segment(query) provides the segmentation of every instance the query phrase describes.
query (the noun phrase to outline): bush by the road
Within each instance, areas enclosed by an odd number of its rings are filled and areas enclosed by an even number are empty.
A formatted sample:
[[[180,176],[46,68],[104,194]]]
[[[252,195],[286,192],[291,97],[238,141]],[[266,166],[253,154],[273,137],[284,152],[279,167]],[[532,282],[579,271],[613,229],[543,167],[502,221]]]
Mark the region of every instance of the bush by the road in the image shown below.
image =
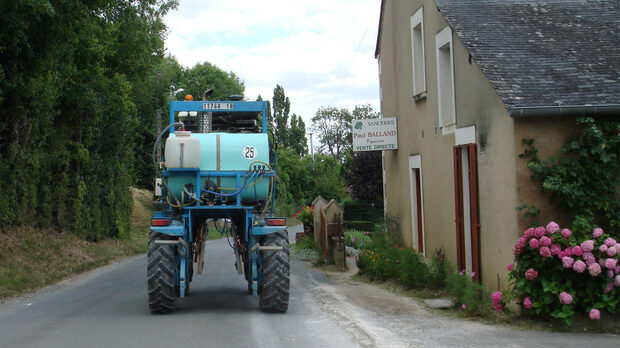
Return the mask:
[[[497,311],[504,309],[503,304],[516,300],[526,311],[547,318],[552,317],[564,320],[569,325],[576,312],[586,313],[593,320],[598,320],[602,316],[620,311],[620,263],[620,245],[611,235],[596,227],[587,234],[577,230],[561,229],[556,222],[550,222],[547,226],[527,229],[519,239],[513,249],[515,256],[515,263],[507,266],[512,284],[512,288],[501,293],[494,293],[493,300]]]

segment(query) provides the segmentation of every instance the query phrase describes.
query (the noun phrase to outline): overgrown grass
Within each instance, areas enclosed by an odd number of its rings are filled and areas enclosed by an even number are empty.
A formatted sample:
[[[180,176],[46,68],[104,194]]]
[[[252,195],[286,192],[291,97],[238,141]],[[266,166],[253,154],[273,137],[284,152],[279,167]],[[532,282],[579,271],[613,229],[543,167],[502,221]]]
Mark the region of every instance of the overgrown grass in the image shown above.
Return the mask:
[[[149,191],[132,189],[133,205],[131,231],[127,237],[120,239],[105,239],[98,242],[89,242],[81,239],[72,233],[60,232],[50,229],[36,229],[28,227],[20,228],[0,229],[0,301],[22,293],[34,291],[44,286],[49,285],[71,276],[99,267],[121,258],[146,252],[150,217],[152,213],[152,195]]]
[[[442,248],[435,251],[430,259],[426,259],[423,255],[410,248],[403,247],[398,220],[393,217],[388,217],[384,225],[378,225],[375,231],[371,236],[361,233],[352,231],[345,235],[348,246],[360,249],[356,260],[361,275],[365,275],[372,280],[385,281],[390,280],[402,285],[409,289],[417,295],[424,297],[431,295],[440,296],[448,296],[454,298],[454,307],[469,316],[486,316],[492,312],[492,305],[490,299],[490,291],[483,286],[473,281],[470,276],[455,272],[452,266],[447,262]]]

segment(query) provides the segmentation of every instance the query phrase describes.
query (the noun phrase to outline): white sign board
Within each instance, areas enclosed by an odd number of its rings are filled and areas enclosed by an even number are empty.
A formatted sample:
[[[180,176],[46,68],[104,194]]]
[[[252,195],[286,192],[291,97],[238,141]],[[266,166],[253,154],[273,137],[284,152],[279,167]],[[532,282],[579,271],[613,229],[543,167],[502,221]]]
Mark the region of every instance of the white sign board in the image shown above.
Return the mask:
[[[354,151],[398,150],[397,133],[397,118],[380,118],[378,119],[373,119],[353,120],[352,124],[353,142],[353,147]]]

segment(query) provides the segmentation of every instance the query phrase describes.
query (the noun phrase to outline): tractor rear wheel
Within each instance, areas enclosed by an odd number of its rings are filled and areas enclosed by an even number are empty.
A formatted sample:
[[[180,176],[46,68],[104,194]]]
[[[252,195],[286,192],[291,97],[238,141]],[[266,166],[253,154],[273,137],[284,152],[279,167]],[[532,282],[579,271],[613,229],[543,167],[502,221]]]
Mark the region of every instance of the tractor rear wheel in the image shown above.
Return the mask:
[[[290,258],[288,238],[288,234],[286,230],[282,230],[271,234],[266,237],[262,246],[282,247],[282,250],[262,250],[262,263],[263,281],[262,288],[260,292],[259,305],[261,309],[266,312],[277,313],[285,313],[288,309],[290,282]]]
[[[148,252],[147,283],[149,302],[149,308],[152,313],[167,313],[174,310],[176,297],[174,286],[174,266],[175,246],[164,244],[156,244],[155,240],[169,240],[168,236],[161,233],[151,231],[149,235]]]

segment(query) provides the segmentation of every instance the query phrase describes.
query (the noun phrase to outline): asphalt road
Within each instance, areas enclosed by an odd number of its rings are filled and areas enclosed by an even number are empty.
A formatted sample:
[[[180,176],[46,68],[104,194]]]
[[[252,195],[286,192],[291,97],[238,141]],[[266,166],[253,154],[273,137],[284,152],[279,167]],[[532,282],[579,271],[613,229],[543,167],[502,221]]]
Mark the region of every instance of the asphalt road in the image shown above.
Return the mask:
[[[618,335],[563,333],[530,331],[449,317],[428,309],[419,301],[352,278],[354,263],[349,273],[332,273],[328,276],[300,261],[291,261],[291,292],[289,310],[287,314],[268,314],[258,310],[258,299],[247,294],[247,282],[235,272],[233,252],[225,239],[206,244],[205,274],[194,276],[189,297],[177,301],[177,310],[170,314],[150,315],[148,308],[146,286],[146,255],[130,258],[45,289],[27,297],[17,298],[0,305],[0,347],[211,347],[339,347],[611,347],[620,342]],[[288,233],[292,239],[296,231],[294,227]]]
[[[234,254],[225,239],[207,243],[206,248],[205,273],[194,276],[189,297],[177,301],[177,310],[170,314],[154,315],[149,314],[146,289],[146,256],[142,255],[119,262],[44,290],[32,296],[12,300],[0,306],[0,347],[207,347],[349,347],[358,345],[338,325],[334,319],[322,311],[309,290],[318,284],[329,281],[324,275],[311,271],[300,261],[291,262],[291,290],[289,311],[285,314],[268,314],[258,310],[258,298],[248,295],[246,280],[234,270]]]

